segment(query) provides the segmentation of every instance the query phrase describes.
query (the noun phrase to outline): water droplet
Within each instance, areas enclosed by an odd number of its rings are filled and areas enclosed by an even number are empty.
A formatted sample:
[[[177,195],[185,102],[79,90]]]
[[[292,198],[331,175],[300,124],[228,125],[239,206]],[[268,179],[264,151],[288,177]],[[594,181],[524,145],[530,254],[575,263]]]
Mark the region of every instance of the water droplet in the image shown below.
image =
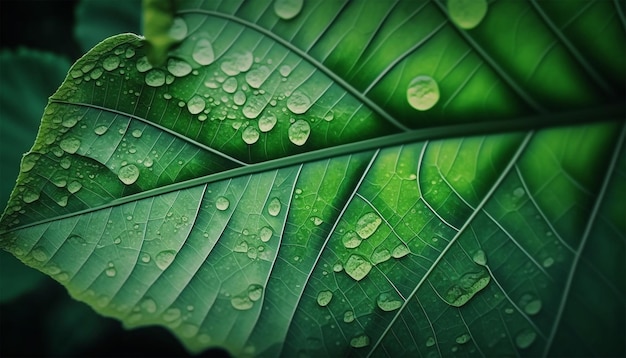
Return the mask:
[[[332,121],[334,119],[334,115],[333,111],[330,111],[326,113],[324,117],[324,120],[328,122]]]
[[[448,0],[447,3],[448,12],[451,19],[458,27],[465,29],[472,29],[478,25],[486,15],[488,5],[486,0]]]
[[[410,252],[409,248],[405,245],[406,244],[401,243],[394,248],[391,254],[391,256],[397,259],[401,258],[409,254]]]
[[[175,17],[168,33],[171,38],[175,40],[180,41],[184,39],[187,34],[188,30],[186,22],[181,18],[179,17]]]
[[[142,253],[140,258],[143,263],[149,263],[151,260],[151,256],[147,253]]]
[[[94,129],[95,134],[100,135],[98,136],[105,134],[108,130],[109,127],[104,125],[100,125]]]
[[[333,298],[333,294],[331,291],[325,290],[324,291],[320,291],[317,296],[317,301],[318,305],[324,307],[328,305],[332,299]]]
[[[524,312],[530,315],[535,315],[540,312],[540,311],[542,307],[542,301],[538,299],[531,299],[524,307]]]
[[[342,271],[343,270],[343,266],[341,262],[338,262],[333,265],[333,271],[337,273]]]
[[[249,252],[248,251],[248,246],[247,242],[243,241],[242,241],[235,245],[235,247],[233,249],[234,252],[245,253]]]
[[[238,52],[230,56],[222,63],[220,67],[222,71],[226,74],[230,76],[236,76],[241,72],[245,72],[249,70],[253,63],[254,59],[252,53],[248,51],[244,52]]]
[[[352,254],[348,259],[344,267],[346,273],[355,280],[359,281],[366,277],[372,268],[372,264],[360,255],[356,255]]]
[[[250,284],[248,287],[248,297],[251,301],[255,302],[259,300],[262,296],[263,290],[263,286],[262,286],[258,284]]]
[[[145,74],[145,82],[148,86],[155,87],[159,87],[165,84],[165,73],[162,71],[157,69],[153,69],[151,70]]]
[[[245,104],[246,100],[246,96],[244,92],[240,90],[238,91],[237,91],[233,97],[233,101],[235,105],[241,106],[241,105]]]
[[[105,275],[108,277],[115,277],[117,273],[117,271],[113,264],[113,263],[110,262],[108,267],[105,270]]]
[[[483,250],[479,250],[475,252],[472,258],[475,263],[482,266],[486,266],[487,262],[487,258],[485,253]]]
[[[490,280],[490,276],[487,270],[481,267],[481,270],[476,272],[470,272],[463,275],[447,290],[444,297],[446,302],[451,305],[457,307],[461,307],[470,300],[473,296],[486,287]]]
[[[149,313],[155,313],[157,310],[157,305],[155,301],[151,298],[147,297],[148,298],[145,298],[140,302],[139,307],[143,310]]]
[[[166,250],[158,253],[155,258],[155,262],[158,267],[162,270],[165,270],[173,261],[177,253],[173,250]]]
[[[362,240],[354,231],[347,231],[342,237],[342,242],[345,247],[350,249],[358,247],[361,244]]]
[[[273,230],[269,227],[265,226],[266,227],[262,227],[259,231],[259,238],[260,238],[262,242],[268,242],[271,238],[273,234]]]
[[[205,66],[211,64],[215,59],[213,48],[211,42],[205,38],[201,38],[195,43],[192,55],[193,60],[199,64]]]
[[[73,194],[77,192],[82,188],[82,184],[80,182],[76,181],[71,181],[67,186],[67,191]]]
[[[194,114],[198,114],[204,110],[206,106],[206,103],[202,97],[198,95],[194,95],[187,103],[187,107],[190,113],[196,115]]]
[[[308,139],[310,134],[310,126],[308,122],[304,120],[298,120],[289,126],[288,132],[289,140],[294,144],[300,146],[304,145]]]
[[[513,191],[513,195],[517,198],[521,198],[525,193],[524,189],[520,187],[518,187]]]
[[[22,195],[22,200],[26,203],[31,203],[39,199],[40,195],[40,194],[34,191],[30,190],[26,190]]]
[[[351,339],[350,344],[352,347],[356,348],[360,348],[368,346],[370,343],[370,339],[368,335],[362,334]]]
[[[119,180],[123,182],[124,184],[129,185],[130,185],[136,182],[139,176],[140,172],[138,168],[134,165],[132,164],[123,167],[119,169],[118,176]]]
[[[290,74],[292,70],[290,66],[288,65],[283,65],[279,68],[279,72],[281,76],[286,77]]]
[[[79,78],[83,76],[83,72],[79,69],[75,69],[70,71],[70,74],[73,79],[75,79]]]
[[[551,257],[547,257],[549,258],[544,259],[543,263],[543,267],[547,268],[551,267],[554,263],[554,259]]]
[[[519,332],[515,338],[515,342],[518,348],[523,349],[530,347],[535,340],[537,335],[535,332],[529,329],[526,329]]]
[[[438,102],[440,95],[437,83],[431,76],[421,75],[413,79],[409,84],[407,91],[407,99],[410,105],[417,110],[424,111],[430,109]]]
[[[38,248],[34,248],[31,253],[32,258],[36,260],[36,261],[43,262],[48,260],[48,256],[44,249],[37,247]]]
[[[231,298],[231,304],[235,309],[240,310],[248,310],[252,308],[254,304],[252,300],[246,295],[247,296],[235,296]]]
[[[365,214],[357,221],[356,226],[356,231],[359,236],[363,239],[369,238],[378,228],[382,222],[381,218],[376,214],[371,212]]]
[[[63,120],[62,125],[67,128],[71,128],[76,125],[80,117],[76,115],[69,115]]]
[[[426,343],[426,347],[430,347],[434,346],[436,342],[435,341],[434,337],[431,336],[427,338]]]
[[[135,49],[131,47],[130,47],[126,49],[125,53],[125,57],[128,58],[132,58],[135,54]]]
[[[287,103],[287,107],[292,113],[297,114],[302,114],[306,112],[310,107],[312,103],[309,97],[301,91],[297,90],[288,98]]]
[[[249,247],[246,253],[247,253],[248,258],[252,259],[253,260],[257,258],[258,254],[256,248],[252,247]]]
[[[137,129],[136,129],[132,131],[131,135],[136,138],[140,138],[142,136],[143,132],[141,130]]]
[[[222,88],[225,92],[230,93],[234,93],[237,89],[237,85],[238,87],[237,81],[235,77],[230,77],[222,84]]]
[[[258,140],[260,135],[256,128],[252,126],[247,126],[242,132],[242,138],[244,142],[250,145],[256,143]]]
[[[168,60],[167,67],[168,71],[175,77],[183,77],[187,75],[192,72],[192,67],[186,62],[180,59],[171,58]]]
[[[118,68],[120,64],[120,58],[116,56],[112,55],[105,58],[102,65],[104,69],[108,71],[112,71]]]
[[[468,342],[469,342],[470,338],[471,338],[469,334],[465,333],[455,338],[456,343],[460,344],[464,344]]]
[[[177,308],[169,308],[163,313],[162,317],[165,322],[169,323],[173,322],[177,320],[181,317],[181,310]]]
[[[355,320],[355,316],[353,311],[349,310],[344,313],[343,320],[346,323],[350,323],[354,321]]]
[[[143,161],[143,165],[148,168],[152,167],[153,163],[153,159],[148,157]]]
[[[314,217],[311,217],[311,220],[315,226],[318,226],[322,224],[323,222],[324,221],[320,218],[316,216],[312,216]]]
[[[371,256],[371,261],[374,265],[382,263],[390,259],[391,255],[388,249],[382,248],[384,249],[378,249],[373,252]]]
[[[303,6],[303,0],[274,0],[274,10],[277,16],[285,20],[288,20],[293,18],[299,14]]]
[[[68,198],[67,194],[56,199],[55,201],[58,205],[62,207],[66,207],[68,202],[69,196]]]
[[[228,209],[230,204],[229,200],[225,197],[221,196],[216,199],[215,204],[217,210],[224,211]]]
[[[23,157],[20,167],[21,171],[25,173],[30,171],[33,168],[40,157],[40,155],[35,153],[29,153]]]
[[[269,215],[275,217],[279,215],[282,206],[280,200],[277,198],[272,198],[269,203],[268,206],[268,211]]]
[[[136,65],[137,70],[142,73],[152,69],[152,66],[146,56],[143,56],[137,60]]]
[[[275,115],[270,113],[261,117],[258,121],[259,130],[262,132],[268,132],[273,129],[277,122],[277,119]]]
[[[387,312],[392,311],[399,309],[402,305],[402,301],[397,298],[396,295],[389,293],[385,292],[378,295],[377,300],[377,304],[380,309]]]
[[[253,88],[259,88],[263,84],[270,74],[270,69],[266,66],[262,66],[247,73],[245,77],[247,83]]]
[[[69,137],[64,139],[59,143],[60,148],[64,150],[66,152],[70,154],[73,154],[77,152],[80,147],[81,141],[78,139],[73,137]]]

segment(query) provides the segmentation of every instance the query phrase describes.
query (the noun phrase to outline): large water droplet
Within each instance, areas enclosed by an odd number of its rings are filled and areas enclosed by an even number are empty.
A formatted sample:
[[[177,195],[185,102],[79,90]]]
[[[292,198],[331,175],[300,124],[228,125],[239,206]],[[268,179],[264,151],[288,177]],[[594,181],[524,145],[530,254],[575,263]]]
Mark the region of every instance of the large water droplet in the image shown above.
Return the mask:
[[[268,114],[263,116],[258,120],[259,131],[264,132],[268,132],[273,129],[277,122],[277,119],[275,115],[271,113]]]
[[[531,299],[524,307],[524,312],[530,315],[535,315],[540,312],[540,311],[542,307],[542,301],[538,299]]]
[[[345,272],[351,277],[355,280],[358,281],[362,280],[370,271],[372,267],[372,264],[360,255],[356,255],[352,254],[348,259],[348,260],[344,266]]]
[[[361,244],[362,240],[357,234],[356,232],[352,231],[347,231],[342,237],[342,241],[343,245],[347,248],[355,248],[357,247]]]
[[[278,216],[281,210],[282,205],[279,199],[277,198],[272,198],[269,203],[267,208],[269,215],[274,217]]]
[[[529,329],[525,329],[518,333],[515,339],[516,346],[521,349],[524,349],[530,347],[535,340],[537,336],[536,332],[533,332],[535,331]]]
[[[183,77],[187,75],[192,72],[192,68],[186,61],[179,59],[171,58],[168,60],[167,67],[168,71],[174,76],[179,77]]]
[[[104,125],[100,125],[94,129],[94,133],[100,136],[101,135],[105,134],[108,130],[109,127]]]
[[[127,185],[130,185],[136,182],[140,174],[139,170],[135,165],[131,164],[123,167],[118,171],[118,177],[120,181]]]
[[[69,137],[64,139],[59,143],[60,148],[64,150],[66,152],[70,154],[73,154],[77,152],[77,151],[80,147],[81,141],[78,139],[73,137]]]
[[[273,234],[273,230],[269,227],[265,226],[266,227],[262,227],[259,231],[259,238],[260,238],[262,242],[268,242],[271,238]]]
[[[177,253],[173,250],[166,250],[158,253],[155,258],[155,262],[158,267],[162,270],[165,270],[173,261]]]
[[[486,0],[448,0],[447,3],[448,12],[451,19],[458,27],[465,29],[472,29],[478,25],[486,15],[488,5]]]
[[[82,184],[80,182],[76,181],[71,181],[67,186],[67,191],[73,194],[77,192],[82,188]]]
[[[251,67],[254,61],[252,53],[248,51],[244,52],[238,52],[231,55],[223,61],[220,66],[221,70],[226,74],[230,76],[235,76],[242,72],[248,71]]]
[[[246,96],[244,92],[240,90],[236,92],[233,97],[233,103],[236,105],[240,106],[246,103]]]
[[[198,95],[194,95],[187,103],[187,107],[190,113],[196,115],[194,114],[198,114],[204,110],[206,106],[206,102],[205,101],[202,97]]]
[[[145,298],[140,302],[139,307],[143,310],[149,313],[155,313],[157,309],[157,305],[155,301],[151,298],[147,297],[148,298]]]
[[[165,73],[162,71],[157,69],[153,69],[151,70],[145,74],[145,83],[148,85],[152,87],[159,87],[165,84]]]
[[[112,71],[118,68],[120,64],[120,58],[114,55],[112,55],[105,58],[102,65],[104,69],[108,71]]]
[[[176,17],[173,21],[171,28],[170,28],[168,33],[171,38],[175,40],[180,41],[184,39],[187,34],[188,30],[186,22],[181,18],[180,17]]]
[[[446,302],[451,305],[456,307],[460,307],[467,303],[473,296],[486,287],[490,280],[490,276],[487,270],[483,268],[482,270],[475,272],[470,272],[463,275],[448,289],[444,296]]]
[[[252,70],[246,74],[245,78],[247,83],[253,88],[259,88],[264,82],[270,74],[270,69],[266,66],[262,66],[253,70]]]
[[[376,265],[384,262],[390,259],[391,255],[388,249],[384,248],[379,248],[372,253],[371,258],[371,262]]]
[[[331,291],[325,290],[324,291],[320,291],[317,296],[317,301],[318,305],[324,307],[328,305],[332,299],[333,298],[333,294]]]
[[[256,128],[252,126],[247,126],[242,132],[242,138],[244,142],[250,145],[256,143],[258,140],[260,135]]]
[[[240,310],[248,310],[252,308],[254,304],[254,303],[247,295],[245,296],[235,296],[231,298],[231,304],[235,309]]]
[[[144,57],[139,58],[136,63],[136,67],[139,72],[145,72],[150,70],[151,68],[152,70],[152,66],[146,56],[142,56]]]
[[[229,200],[225,197],[221,196],[217,198],[215,202],[216,209],[221,210],[219,211],[224,211],[228,209],[230,204]]]
[[[487,264],[487,258],[485,253],[483,250],[479,250],[475,252],[472,258],[475,263],[479,265],[484,266]]]
[[[298,15],[302,9],[304,1],[302,0],[274,0],[274,10],[277,16],[285,20],[291,19]]]
[[[193,60],[199,64],[205,66],[211,64],[215,59],[213,48],[211,43],[208,39],[202,38],[195,43],[192,55]]]
[[[289,126],[288,132],[289,140],[294,144],[300,146],[304,145],[308,139],[310,134],[310,126],[308,122],[304,120],[298,120]]]
[[[248,286],[248,297],[251,301],[255,302],[259,300],[262,296],[263,290],[263,286],[262,286],[258,284],[252,284]]]
[[[402,301],[398,299],[396,295],[389,293],[385,292],[380,294],[377,298],[377,304],[380,309],[387,312],[392,311],[399,309],[402,305]]]
[[[409,84],[407,91],[407,99],[410,105],[417,110],[424,111],[430,109],[438,102],[440,96],[438,84],[431,76],[421,75],[413,79]]]
[[[394,248],[391,254],[391,256],[397,259],[401,258],[409,254],[410,252],[409,248],[405,245],[406,244],[401,243]]]
[[[352,347],[356,348],[360,348],[368,346],[370,343],[370,339],[368,335],[362,334],[351,339],[350,344]]]
[[[22,161],[20,165],[20,168],[22,172],[29,172],[33,168],[40,157],[40,155],[35,153],[29,153],[23,157]]]
[[[67,128],[71,128],[76,125],[80,117],[76,115],[70,115],[66,117],[65,117],[62,123],[63,126]]]
[[[22,195],[22,200],[26,203],[31,203],[39,199],[40,195],[39,193],[29,189],[29,190],[24,191],[24,192]]]
[[[343,320],[346,323],[350,323],[354,321],[355,320],[355,316],[353,311],[349,310],[344,313]]]
[[[235,77],[230,77],[222,84],[222,88],[225,92],[230,93],[234,93],[237,89],[237,85],[238,87],[237,81]]]
[[[302,114],[306,112],[310,107],[312,103],[310,99],[306,94],[301,91],[297,90],[291,95],[287,101],[287,106],[289,110],[295,114]]]
[[[382,220],[376,213],[371,212],[365,214],[357,221],[356,226],[356,231],[359,236],[363,239],[369,238],[378,228],[382,222]]]
[[[286,77],[290,74],[292,70],[290,66],[288,65],[282,65],[279,69],[279,74],[280,72],[281,76]]]

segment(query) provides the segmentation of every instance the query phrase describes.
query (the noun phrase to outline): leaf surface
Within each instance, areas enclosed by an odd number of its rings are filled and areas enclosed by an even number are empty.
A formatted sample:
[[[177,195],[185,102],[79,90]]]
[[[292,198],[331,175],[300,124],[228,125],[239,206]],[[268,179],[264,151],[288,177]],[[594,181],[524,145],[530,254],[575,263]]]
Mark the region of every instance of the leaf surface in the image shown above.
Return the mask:
[[[218,344],[236,355],[376,355],[482,355],[487,356],[560,354],[575,345],[577,354],[620,354],[624,328],[614,312],[624,312],[623,256],[626,231],[615,197],[624,191],[624,85],[613,74],[624,74],[624,49],[610,45],[625,42],[622,5],[601,0],[582,7],[572,3],[490,2],[485,17],[473,28],[447,12],[453,2],[303,2],[206,2],[182,1],[169,35],[182,42],[171,51],[164,67],[151,67],[143,40],[133,35],[118,35],[98,45],[72,67],[65,82],[50,100],[34,147],[22,162],[22,171],[2,221],[2,247],[66,285],[71,295],[130,327],[157,324],[168,326],[192,353]],[[612,333],[600,337],[580,322],[582,309],[592,311]],[[594,42],[581,34],[597,17],[605,20]],[[591,286],[602,294],[603,307],[587,292]]]

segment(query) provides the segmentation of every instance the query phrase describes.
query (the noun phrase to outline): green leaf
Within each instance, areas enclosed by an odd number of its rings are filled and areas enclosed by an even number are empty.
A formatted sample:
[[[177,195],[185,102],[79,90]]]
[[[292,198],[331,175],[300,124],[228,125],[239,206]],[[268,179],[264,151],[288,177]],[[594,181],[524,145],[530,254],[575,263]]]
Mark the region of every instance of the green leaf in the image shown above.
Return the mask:
[[[98,45],[73,66],[61,88],[50,98],[36,142],[21,164],[22,172],[1,222],[1,246],[63,284],[72,296],[131,327],[157,324],[168,327],[192,353],[220,345],[236,355],[286,356],[545,355],[623,355],[626,229],[619,199],[625,194],[624,57],[624,10],[619,2],[542,2],[496,1],[484,7],[463,8],[465,1],[433,2],[308,2],[278,1],[180,3],[173,24],[181,43],[170,51],[164,67],[153,67],[147,59],[148,47],[139,37],[121,34]]]

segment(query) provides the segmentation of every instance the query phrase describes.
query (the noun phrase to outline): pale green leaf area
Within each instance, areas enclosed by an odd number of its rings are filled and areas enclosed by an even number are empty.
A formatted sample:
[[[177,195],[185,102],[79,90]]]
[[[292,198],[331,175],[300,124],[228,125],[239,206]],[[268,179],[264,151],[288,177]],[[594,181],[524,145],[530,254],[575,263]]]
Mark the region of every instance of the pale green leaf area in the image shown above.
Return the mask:
[[[35,144],[21,164],[20,175],[0,224],[0,245],[28,265],[45,272],[101,314],[121,320],[128,327],[164,325],[194,354],[218,345],[236,356],[493,356],[624,355],[626,223],[622,204],[626,193],[624,98],[625,22],[623,5],[616,1],[482,1],[316,1],[180,1],[168,33],[176,42],[162,67],[147,59],[148,47],[141,37],[125,34],[106,39],[74,64],[60,89],[49,100]]]

